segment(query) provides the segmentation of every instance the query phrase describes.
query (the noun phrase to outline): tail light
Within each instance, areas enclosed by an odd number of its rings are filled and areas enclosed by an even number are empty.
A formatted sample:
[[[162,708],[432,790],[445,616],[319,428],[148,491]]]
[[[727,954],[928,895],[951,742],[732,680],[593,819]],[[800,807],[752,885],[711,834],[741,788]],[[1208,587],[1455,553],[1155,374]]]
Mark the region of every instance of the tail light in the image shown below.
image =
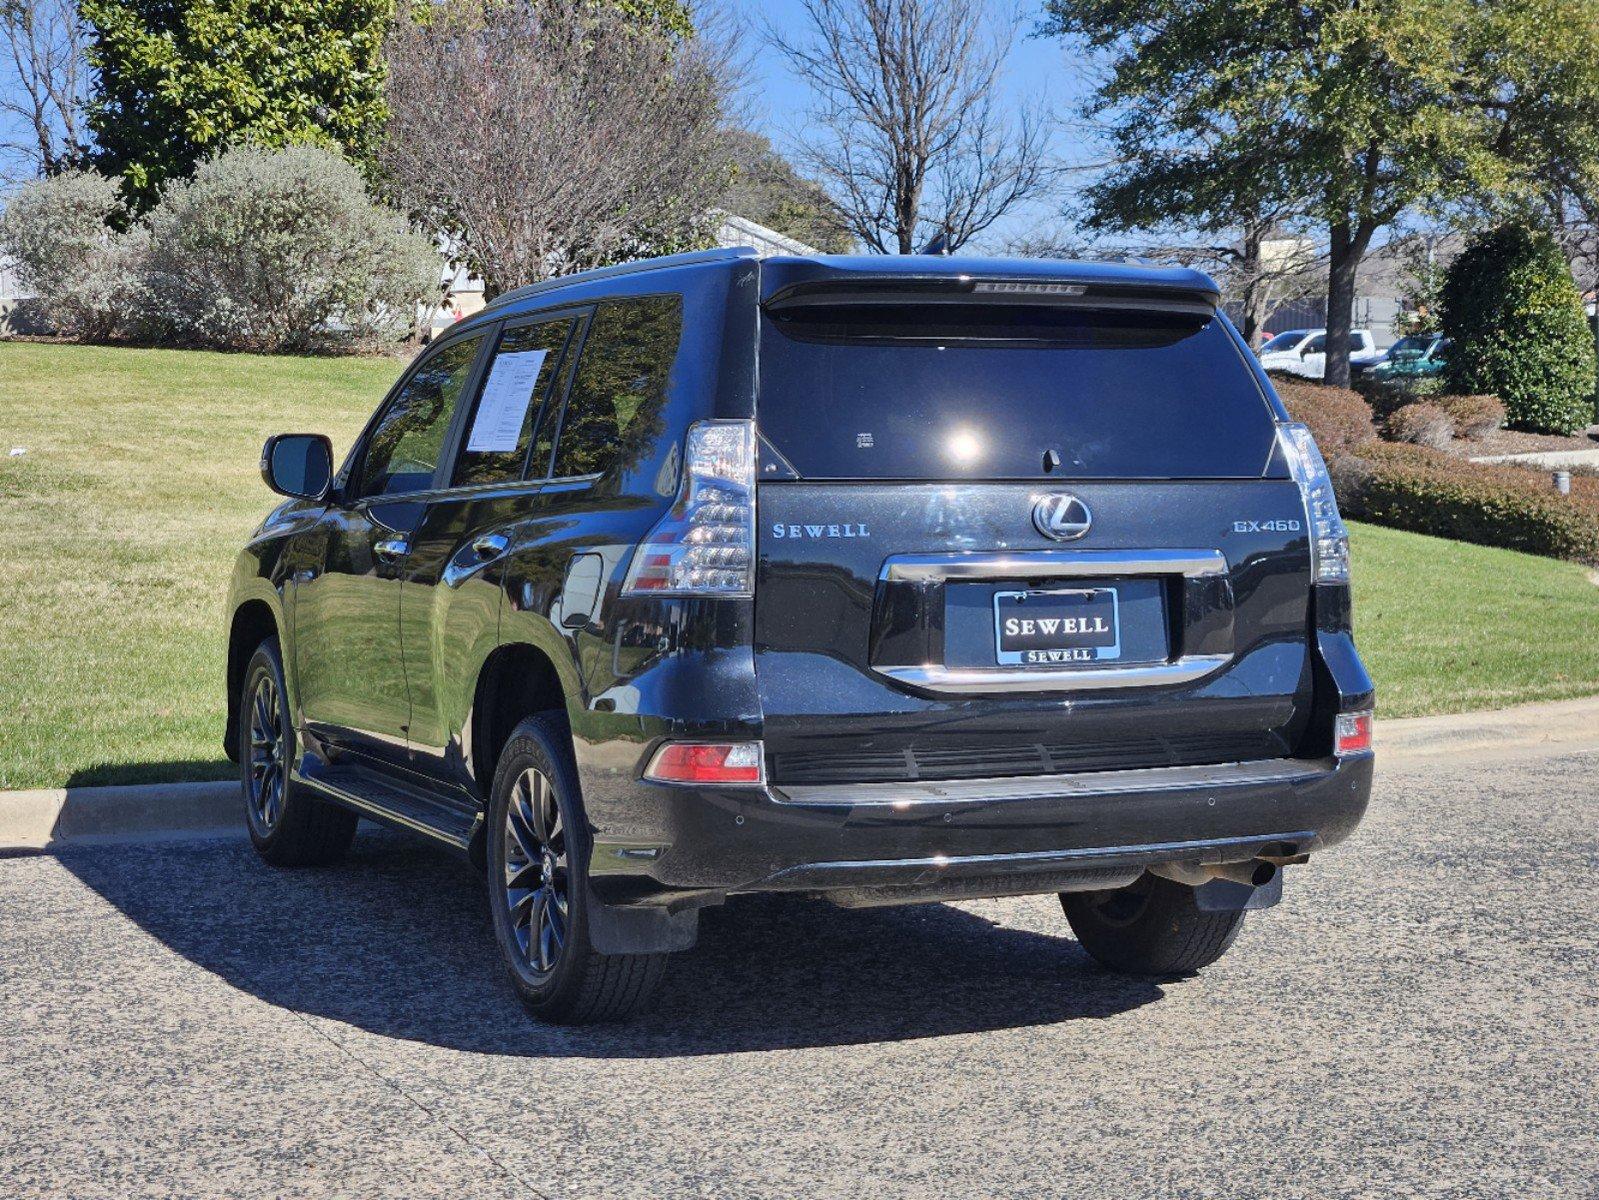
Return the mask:
[[[747,597],[753,596],[755,524],[755,430],[751,420],[701,421],[690,426],[685,441],[683,481],[677,500],[636,551],[622,590],[624,595]]]
[[[1323,458],[1308,427],[1298,423],[1283,423],[1278,425],[1278,436],[1292,475],[1299,487],[1305,508],[1310,536],[1313,583],[1347,583],[1349,579],[1349,544],[1347,531],[1339,513],[1330,476]]]
[[[759,741],[738,743],[667,743],[655,753],[644,773],[644,779],[658,782],[716,784],[760,784],[763,780],[763,746]]]
[[[1369,711],[1341,713],[1336,716],[1334,734],[1334,747],[1336,756],[1345,756],[1372,750],[1373,734],[1373,713]]]

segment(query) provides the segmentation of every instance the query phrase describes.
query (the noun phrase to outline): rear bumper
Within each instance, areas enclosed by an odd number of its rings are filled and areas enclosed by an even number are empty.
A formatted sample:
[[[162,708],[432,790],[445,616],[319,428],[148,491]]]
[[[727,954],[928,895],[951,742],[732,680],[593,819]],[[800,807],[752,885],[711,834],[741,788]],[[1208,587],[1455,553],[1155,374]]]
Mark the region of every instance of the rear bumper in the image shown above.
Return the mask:
[[[865,894],[880,888],[879,902],[904,892],[992,895],[1083,886],[1114,886],[1155,863],[1220,863],[1315,852],[1345,839],[1360,820],[1370,799],[1372,755],[1341,759],[1285,759],[1248,763],[945,782],[706,789],[639,783],[611,798],[628,816],[616,826],[590,807],[596,830],[590,875],[598,897],[610,904],[660,904],[734,892],[809,891]]]

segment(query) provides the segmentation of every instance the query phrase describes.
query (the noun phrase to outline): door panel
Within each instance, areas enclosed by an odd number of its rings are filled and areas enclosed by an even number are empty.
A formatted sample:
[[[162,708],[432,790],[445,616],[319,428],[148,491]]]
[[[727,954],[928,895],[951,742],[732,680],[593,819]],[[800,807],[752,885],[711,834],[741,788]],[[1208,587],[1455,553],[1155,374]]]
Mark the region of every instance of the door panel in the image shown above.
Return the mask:
[[[352,750],[394,765],[404,761],[409,708],[398,633],[400,570],[404,556],[384,558],[377,548],[383,543],[404,542],[421,517],[424,506],[417,502],[393,501],[331,508],[306,537],[321,568],[305,571],[296,586],[294,645],[301,707],[308,733],[333,750]]]
[[[484,368],[480,389],[456,439],[459,449],[449,471],[452,489],[431,497],[413,539],[400,598],[399,623],[410,706],[409,742],[412,767],[448,788],[473,793],[474,786],[465,757],[463,731],[469,718],[479,668],[498,643],[503,563],[517,518],[536,502],[541,482],[523,482],[532,447],[541,439],[540,429],[550,422],[551,398],[564,375],[566,348],[583,321],[579,312],[506,326]]]
[[[478,670],[498,644],[500,611],[503,595],[503,561],[517,517],[537,500],[538,486],[519,483],[485,493],[438,498],[429,504],[414,539],[399,603],[399,636],[402,643],[411,716],[409,735],[411,767],[447,786],[468,791],[474,786],[463,753],[463,730],[469,717]]]
[[[310,536],[310,553],[296,585],[294,649],[303,719],[315,749],[352,750],[383,766],[400,767],[406,763],[410,707],[400,632],[400,588],[415,534],[424,516],[426,493],[433,487],[458,402],[471,381],[484,339],[480,334],[442,344],[423,358],[391,395],[350,463],[343,501],[333,502]]]

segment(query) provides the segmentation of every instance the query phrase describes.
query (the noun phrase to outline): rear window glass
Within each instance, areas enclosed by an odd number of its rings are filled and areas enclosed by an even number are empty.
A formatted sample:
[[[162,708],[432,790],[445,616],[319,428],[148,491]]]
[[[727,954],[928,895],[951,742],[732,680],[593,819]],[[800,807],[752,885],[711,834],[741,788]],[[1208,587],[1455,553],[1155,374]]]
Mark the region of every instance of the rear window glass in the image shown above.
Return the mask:
[[[1272,452],[1274,415],[1221,321],[1145,312],[1101,312],[1057,307],[827,304],[796,308],[763,317],[758,414],[761,431],[803,476],[817,478],[1247,478],[1261,476]],[[1043,462],[1053,450],[1061,465],[1046,473]]]

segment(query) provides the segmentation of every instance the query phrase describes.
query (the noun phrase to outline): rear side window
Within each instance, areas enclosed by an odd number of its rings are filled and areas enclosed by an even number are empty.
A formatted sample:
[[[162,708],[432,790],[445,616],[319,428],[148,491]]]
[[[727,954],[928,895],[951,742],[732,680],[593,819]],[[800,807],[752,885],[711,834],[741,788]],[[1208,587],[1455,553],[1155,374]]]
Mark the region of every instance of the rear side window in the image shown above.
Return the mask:
[[[1275,435],[1273,413],[1221,320],[1171,314],[1017,305],[828,305],[802,306],[762,317],[758,419],[762,432],[803,476],[825,479],[1259,478],[1270,458]],[[1053,450],[1060,466],[1046,472],[1044,459]]]
[[[500,339],[483,380],[453,476],[454,487],[521,480],[543,407],[547,403],[575,318],[569,317],[509,328]],[[539,463],[538,474],[542,477],[543,463]]]
[[[658,436],[670,372],[682,336],[682,297],[671,295],[602,301],[594,313],[566,404],[555,453],[554,477],[569,477],[602,473],[619,463],[631,462]]]

